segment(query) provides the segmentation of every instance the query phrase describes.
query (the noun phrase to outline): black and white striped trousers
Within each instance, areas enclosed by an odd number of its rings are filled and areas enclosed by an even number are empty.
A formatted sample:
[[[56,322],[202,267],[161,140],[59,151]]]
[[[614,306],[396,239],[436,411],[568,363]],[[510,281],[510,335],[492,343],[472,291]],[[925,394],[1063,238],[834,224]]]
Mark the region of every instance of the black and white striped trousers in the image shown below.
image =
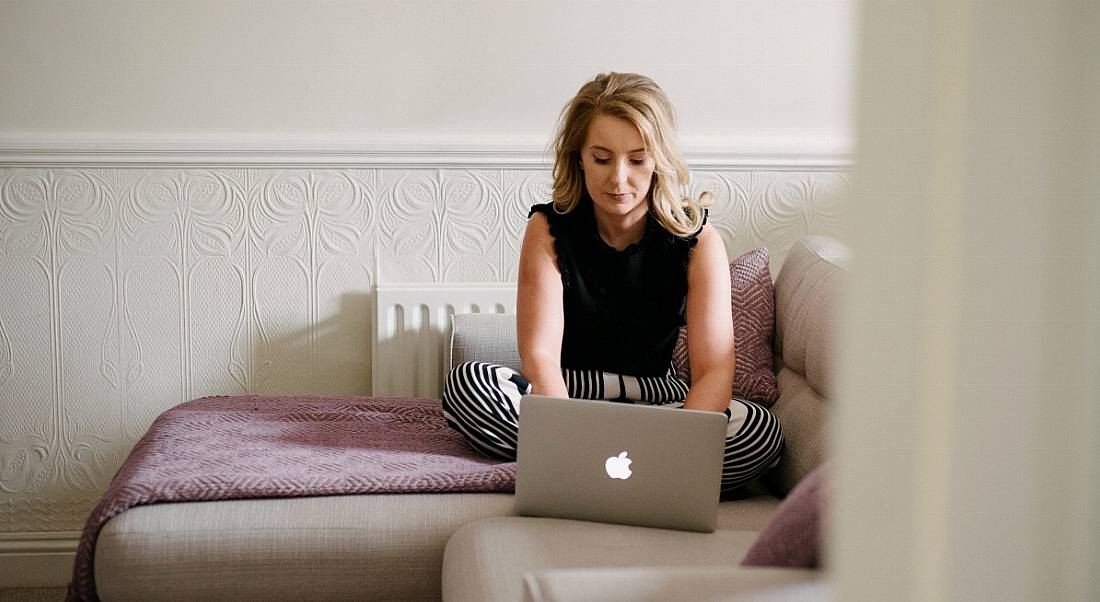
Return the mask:
[[[514,461],[517,452],[520,400],[532,387],[520,373],[504,366],[471,361],[453,368],[446,378],[442,398],[443,411],[449,425],[464,436],[471,446],[484,455]],[[728,491],[744,485],[778,463],[783,449],[783,437],[778,419],[765,408],[751,401],[733,398],[726,412],[728,420],[721,489]],[[688,390],[686,383],[672,375],[664,377],[636,377],[591,370],[563,369],[563,375],[570,397],[576,399],[630,401],[646,404],[682,406]]]

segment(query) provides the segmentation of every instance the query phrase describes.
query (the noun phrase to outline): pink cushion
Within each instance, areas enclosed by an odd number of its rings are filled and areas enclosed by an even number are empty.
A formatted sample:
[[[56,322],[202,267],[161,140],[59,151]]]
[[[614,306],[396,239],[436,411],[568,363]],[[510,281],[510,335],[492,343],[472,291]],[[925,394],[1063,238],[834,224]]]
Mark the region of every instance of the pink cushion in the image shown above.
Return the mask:
[[[772,364],[772,351],[775,326],[775,292],[769,269],[769,257],[767,248],[762,247],[745,253],[730,263],[732,315],[736,345],[735,371],[732,395],[750,400],[766,406],[772,405],[779,397],[777,381]],[[677,376],[690,384],[690,369],[687,344],[687,327],[682,327],[673,354],[673,360]]]
[[[821,565],[824,492],[825,467],[827,463],[815,469],[803,479],[798,484],[777,508],[769,521],[747,553],[741,564],[745,566],[758,566],[816,568]]]

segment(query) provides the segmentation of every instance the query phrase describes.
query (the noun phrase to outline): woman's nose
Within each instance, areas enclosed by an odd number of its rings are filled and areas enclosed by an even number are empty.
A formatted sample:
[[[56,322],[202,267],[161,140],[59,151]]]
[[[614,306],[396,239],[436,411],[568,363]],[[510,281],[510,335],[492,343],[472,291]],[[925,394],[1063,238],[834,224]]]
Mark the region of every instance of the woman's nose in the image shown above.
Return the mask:
[[[611,177],[614,182],[627,182],[628,168],[625,162],[616,162]]]

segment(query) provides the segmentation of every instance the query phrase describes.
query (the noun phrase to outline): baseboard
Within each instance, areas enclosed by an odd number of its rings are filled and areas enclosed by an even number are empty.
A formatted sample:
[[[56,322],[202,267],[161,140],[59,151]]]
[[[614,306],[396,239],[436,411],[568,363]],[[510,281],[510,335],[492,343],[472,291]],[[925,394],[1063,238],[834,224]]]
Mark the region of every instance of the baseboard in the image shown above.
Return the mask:
[[[19,534],[20,539],[13,539],[13,534],[5,535],[5,539],[0,540],[0,589],[11,588],[61,587],[67,585],[71,579],[79,533],[67,533]]]

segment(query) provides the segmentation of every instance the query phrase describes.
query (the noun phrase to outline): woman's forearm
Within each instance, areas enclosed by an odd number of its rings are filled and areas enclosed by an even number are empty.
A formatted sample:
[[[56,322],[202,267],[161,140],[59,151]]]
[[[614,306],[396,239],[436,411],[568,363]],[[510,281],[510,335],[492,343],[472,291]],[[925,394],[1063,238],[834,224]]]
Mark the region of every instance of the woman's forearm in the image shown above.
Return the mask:
[[[561,344],[564,326],[562,281],[554,248],[555,240],[550,234],[548,221],[542,213],[535,213],[529,220],[520,257],[517,297],[517,343],[523,365],[523,375],[532,384],[532,393],[567,398],[567,389],[562,377],[560,364]]]
[[[536,395],[547,395],[553,397],[569,397],[569,390],[565,386],[565,381],[561,375],[561,366],[556,362],[546,361],[524,362],[524,376],[531,384],[531,394]]]
[[[564,381],[560,376],[556,379],[547,379],[540,381],[531,381],[532,385],[531,394],[562,398],[569,398],[568,391]]]
[[[694,378],[685,400],[684,407],[688,409],[694,409],[720,412],[724,412],[729,406],[732,388],[732,377],[727,369],[715,369],[702,374],[698,378]]]

